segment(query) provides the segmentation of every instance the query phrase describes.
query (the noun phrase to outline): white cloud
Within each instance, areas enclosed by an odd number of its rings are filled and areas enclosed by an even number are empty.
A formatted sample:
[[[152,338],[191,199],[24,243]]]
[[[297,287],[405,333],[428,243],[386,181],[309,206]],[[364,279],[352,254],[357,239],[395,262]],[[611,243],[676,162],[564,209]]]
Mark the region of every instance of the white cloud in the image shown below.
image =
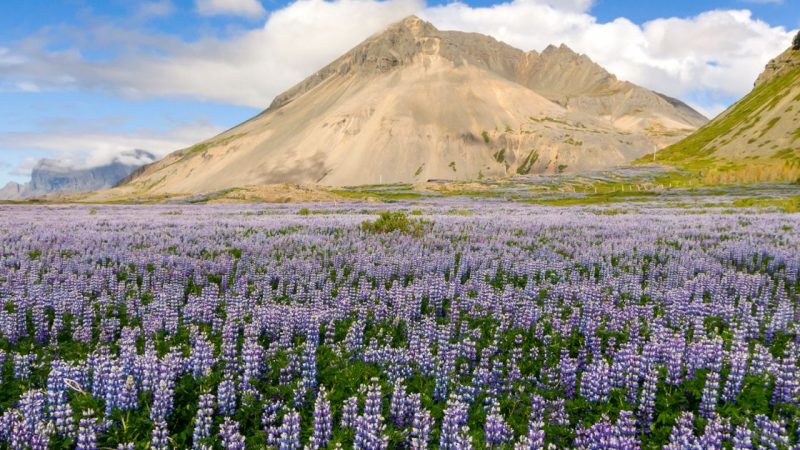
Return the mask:
[[[139,17],[144,18],[165,17],[170,15],[176,10],[171,0],[154,0],[140,3],[137,7],[136,12]]]
[[[184,148],[222,132],[222,127],[204,124],[182,125],[167,132],[155,130],[141,130],[125,133],[106,133],[93,130],[45,131],[18,133],[0,133],[0,149],[15,149],[48,154],[50,158],[56,159],[62,164],[76,168],[93,167],[107,164],[122,154],[135,149],[146,150],[160,158],[177,149]],[[39,157],[26,158],[11,172],[15,175],[28,176],[31,170],[39,160]],[[2,150],[0,150],[0,160],[2,160]]]
[[[263,17],[266,12],[259,0],[196,0],[196,10],[202,15],[210,16],[221,15],[239,16],[251,18],[256,18]]]
[[[489,34],[522,49],[541,49],[549,43],[565,43],[575,50],[586,54],[619,77],[675,97],[685,98],[701,92],[703,97],[734,98],[742,96],[752,88],[753,82],[768,60],[777,55],[789,46],[792,34],[781,27],[774,27],[753,18],[747,10],[714,10],[689,18],[658,19],[639,26],[623,18],[602,24],[585,12],[564,11],[528,0],[516,0],[511,2],[484,8],[475,8],[459,3],[429,8],[422,15],[439,26]],[[719,110],[718,104],[709,109]]]
[[[160,36],[106,24],[84,32],[86,42],[109,43],[119,52],[116,60],[88,61],[78,47],[56,52],[47,50],[47,40],[39,37],[12,49],[0,49],[0,86],[36,86],[40,89],[95,89],[133,97],[176,96],[264,108],[272,98],[392,22],[416,12],[441,29],[455,29],[485,33],[525,50],[540,50],[549,44],[565,43],[577,51],[585,53],[619,77],[678,98],[701,98],[706,111],[718,111],[722,104],[745,94],[766,62],[789,46],[793,34],[780,27],[774,27],[755,19],[747,10],[715,10],[690,18],[664,18],[640,25],[623,18],[602,24],[590,14],[591,0],[518,0],[487,7],[474,7],[457,2],[439,6],[427,6],[419,0],[298,0],[270,14],[263,27],[185,42],[174,36]],[[207,4],[234,4],[220,0],[206,0]]]

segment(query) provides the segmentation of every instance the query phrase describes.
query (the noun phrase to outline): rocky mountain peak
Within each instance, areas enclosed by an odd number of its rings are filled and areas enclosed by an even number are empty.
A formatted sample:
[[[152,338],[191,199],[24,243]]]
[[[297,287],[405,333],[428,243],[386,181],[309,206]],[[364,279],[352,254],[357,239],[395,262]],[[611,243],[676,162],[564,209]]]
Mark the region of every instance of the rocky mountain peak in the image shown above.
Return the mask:
[[[755,83],[756,87],[768,82],[775,78],[780,76],[790,71],[795,68],[800,66],[800,31],[794,39],[791,47],[777,57],[769,61],[766,66],[764,71],[760,74]]]

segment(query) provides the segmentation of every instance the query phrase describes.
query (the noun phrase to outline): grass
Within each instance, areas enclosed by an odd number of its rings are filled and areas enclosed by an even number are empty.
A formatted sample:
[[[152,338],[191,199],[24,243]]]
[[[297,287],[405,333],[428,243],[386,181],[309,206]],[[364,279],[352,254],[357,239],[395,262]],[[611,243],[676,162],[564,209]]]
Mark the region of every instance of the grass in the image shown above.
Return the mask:
[[[564,206],[587,205],[598,205],[625,202],[641,202],[650,200],[659,195],[657,192],[645,191],[630,192],[614,192],[591,194],[580,196],[549,198],[542,198],[526,200],[527,203],[549,206]]]
[[[800,195],[790,196],[791,197],[781,198],[770,197],[766,198],[750,197],[746,198],[736,199],[732,202],[732,206],[738,208],[775,208],[786,213],[800,213]]]
[[[791,88],[800,82],[800,66],[787,73],[757,87],[727,111],[698,130],[687,138],[656,153],[656,161],[669,164],[693,173],[707,172],[726,162],[713,157],[717,149],[714,140],[724,139],[717,145],[725,145],[724,141],[755,127],[760,121],[761,113],[789,94]],[[779,119],[775,118],[764,125],[762,135],[776,125]],[[652,156],[646,156],[635,162],[640,164],[653,162]]]

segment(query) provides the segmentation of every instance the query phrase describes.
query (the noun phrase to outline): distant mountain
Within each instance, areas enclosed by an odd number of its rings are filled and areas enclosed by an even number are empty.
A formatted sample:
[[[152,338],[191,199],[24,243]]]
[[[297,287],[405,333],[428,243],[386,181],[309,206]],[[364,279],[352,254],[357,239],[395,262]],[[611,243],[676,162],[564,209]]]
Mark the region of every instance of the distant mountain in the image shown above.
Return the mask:
[[[800,45],[794,45],[768,63],[764,71],[757,79],[753,91],[716,118],[687,138],[658,152],[656,158],[658,162],[667,163],[697,174],[706,182],[715,183],[777,181],[791,181],[800,180]],[[800,33],[794,42],[800,41]]]
[[[59,193],[69,193],[86,192],[109,188],[115,185],[121,180],[143,165],[157,160],[155,155],[143,150],[134,150],[121,154],[109,163],[101,166],[90,168],[77,168],[59,161],[47,159],[41,160],[32,170],[30,183],[21,183],[10,182],[0,190],[0,199],[14,200]]]
[[[30,183],[19,183],[11,181],[6,184],[3,188],[0,188],[0,200],[16,200],[21,199],[27,196],[28,188]]]
[[[210,192],[243,186],[279,183],[315,184],[333,186],[426,181],[430,179],[472,179],[606,168],[629,161],[679,140],[708,120],[681,102],[619,80],[585,56],[577,54],[565,46],[547,48],[542,53],[521,51],[485,35],[439,30],[416,17],[409,17],[367,40],[276,98],[267,110],[248,121],[212,139],[174,153],[132,175],[124,182],[126,190],[148,195]]]

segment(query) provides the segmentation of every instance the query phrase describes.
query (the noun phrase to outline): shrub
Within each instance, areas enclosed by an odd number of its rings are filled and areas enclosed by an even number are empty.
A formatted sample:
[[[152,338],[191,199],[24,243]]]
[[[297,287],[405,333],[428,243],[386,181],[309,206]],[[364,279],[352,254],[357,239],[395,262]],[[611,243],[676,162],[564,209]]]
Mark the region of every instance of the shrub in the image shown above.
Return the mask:
[[[414,235],[421,235],[426,225],[431,223],[421,220],[409,219],[404,212],[400,211],[395,212],[380,212],[380,217],[374,221],[366,221],[362,222],[362,230],[371,233],[390,233],[397,232]]]
[[[795,50],[800,50],[800,32],[798,32],[793,41],[792,48]]]
[[[305,216],[310,214],[310,210],[309,209],[304,207],[305,208],[301,208],[298,212],[299,215]]]

